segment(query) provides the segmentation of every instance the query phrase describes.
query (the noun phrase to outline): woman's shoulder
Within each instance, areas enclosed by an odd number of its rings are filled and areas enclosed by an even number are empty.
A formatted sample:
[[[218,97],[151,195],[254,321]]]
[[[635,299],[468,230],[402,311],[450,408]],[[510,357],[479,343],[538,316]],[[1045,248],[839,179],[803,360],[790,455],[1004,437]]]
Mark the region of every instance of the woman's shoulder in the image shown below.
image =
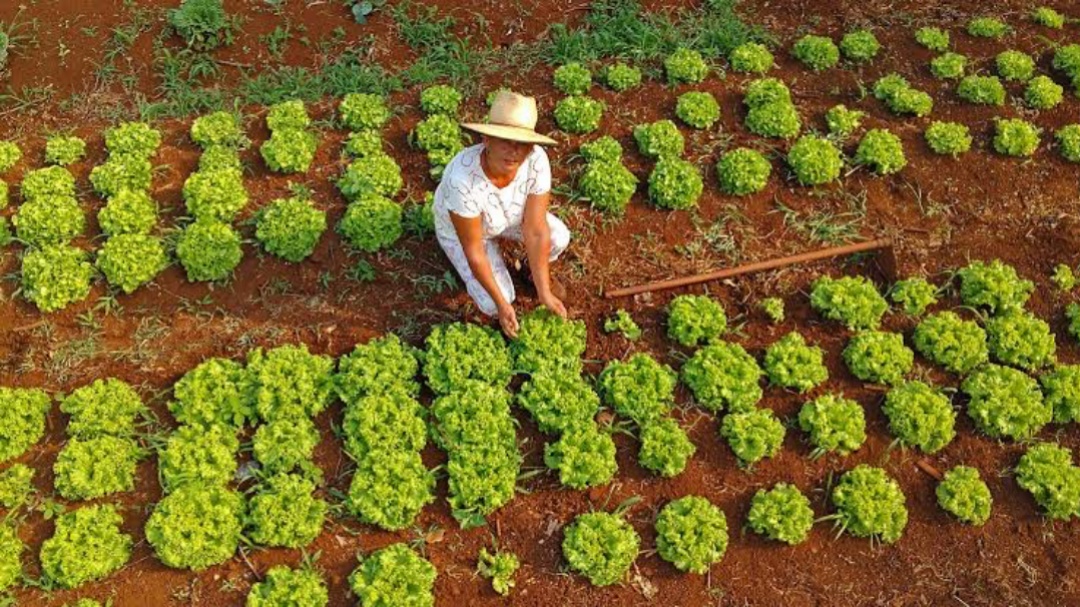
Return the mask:
[[[482,146],[478,144],[463,149],[456,154],[447,165],[443,173],[441,181],[461,180],[465,179],[479,167],[479,154]]]

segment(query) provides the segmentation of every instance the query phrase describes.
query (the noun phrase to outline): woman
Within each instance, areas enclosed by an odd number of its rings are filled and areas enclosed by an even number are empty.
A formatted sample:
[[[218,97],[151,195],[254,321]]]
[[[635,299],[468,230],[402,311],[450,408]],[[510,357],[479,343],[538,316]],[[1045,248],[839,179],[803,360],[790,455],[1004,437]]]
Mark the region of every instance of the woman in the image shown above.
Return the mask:
[[[549,212],[551,177],[550,166],[546,153],[538,144],[555,144],[553,140],[536,132],[537,111],[535,99],[503,91],[492,102],[488,124],[466,123],[460,126],[482,135],[482,143],[466,148],[455,156],[447,166],[435,194],[434,211],[438,241],[466,285],[469,294],[484,314],[497,317],[504,333],[510,337],[517,337],[518,323],[514,308],[515,290],[497,240],[501,238],[523,243],[531,276],[540,303],[565,319],[564,290],[550,275],[548,262],[556,260],[569,244],[570,234],[565,224]]]

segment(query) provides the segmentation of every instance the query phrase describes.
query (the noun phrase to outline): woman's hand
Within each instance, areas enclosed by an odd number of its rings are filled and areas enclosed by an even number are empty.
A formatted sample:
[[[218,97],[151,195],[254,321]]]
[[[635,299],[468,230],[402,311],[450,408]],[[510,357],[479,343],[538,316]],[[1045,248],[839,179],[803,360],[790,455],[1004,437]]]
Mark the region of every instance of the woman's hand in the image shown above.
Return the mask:
[[[499,306],[497,311],[499,323],[504,334],[508,337],[512,339],[517,337],[519,326],[515,310],[511,304],[504,303]]]
[[[568,316],[565,306],[562,301],[549,291],[545,294],[539,295],[539,300],[541,304],[560,317],[566,319]]]

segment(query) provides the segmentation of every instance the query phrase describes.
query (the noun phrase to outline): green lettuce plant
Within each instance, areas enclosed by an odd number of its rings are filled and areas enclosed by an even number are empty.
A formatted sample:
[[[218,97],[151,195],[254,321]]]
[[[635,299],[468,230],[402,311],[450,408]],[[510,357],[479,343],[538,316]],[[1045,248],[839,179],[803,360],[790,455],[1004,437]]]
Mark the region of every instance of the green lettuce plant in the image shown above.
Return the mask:
[[[571,569],[583,575],[595,586],[605,586],[617,583],[625,577],[636,558],[640,547],[640,537],[630,524],[617,515],[603,512],[592,512],[577,516],[571,524],[566,527],[562,544],[563,555]]]
[[[341,177],[337,182],[337,187],[344,197],[351,202],[374,196],[387,197],[393,197],[402,189],[403,183],[400,167],[393,158],[385,154],[375,154],[354,160],[346,168]]]
[[[579,63],[573,62],[559,67],[554,71],[553,78],[554,87],[566,95],[574,96],[579,95],[586,95],[592,84],[592,73],[585,67]]]
[[[516,401],[534,418],[543,433],[563,433],[578,427],[591,425],[600,406],[599,397],[589,384],[577,374],[565,372],[535,374],[523,384]]]
[[[693,84],[702,82],[708,74],[709,67],[699,52],[688,48],[679,48],[667,57],[664,61],[664,68],[668,83],[672,85],[684,83]]]
[[[509,347],[514,359],[515,371],[528,374],[547,372],[563,372],[580,373],[582,366],[581,358],[585,352],[587,331],[584,321],[563,319],[544,308],[538,308],[520,317],[518,334]]]
[[[158,454],[158,467],[162,485],[166,492],[172,492],[185,485],[212,486],[224,486],[232,480],[237,470],[236,456],[240,446],[234,429],[216,425],[209,428],[194,426],[181,426],[171,434]]]
[[[435,500],[435,475],[424,466],[419,452],[402,449],[387,448],[370,451],[358,460],[357,467],[347,495],[346,508],[362,522],[390,531],[397,531],[411,527],[424,507]]]
[[[726,551],[728,543],[728,526],[723,512],[706,498],[691,495],[669,502],[658,514],[655,525],[657,550],[662,559],[671,563],[680,571],[702,574],[707,573],[711,565],[720,562]]]
[[[187,211],[195,218],[201,220],[232,221],[240,211],[248,204],[248,195],[243,183],[242,174],[237,170],[218,170],[192,173],[185,182],[182,191]]]
[[[983,16],[971,19],[967,25],[966,31],[971,35],[977,37],[996,39],[1002,37],[1012,30],[1005,22],[993,17]]]
[[[1056,343],[1055,338],[1047,323],[1031,314],[1017,312],[990,318],[986,324],[986,330],[989,340],[990,353],[997,361],[1029,371],[1035,371],[1055,362]]]
[[[1043,375],[1039,379],[1045,401],[1053,409],[1053,419],[1055,423],[1063,424],[1073,421],[1080,421],[1080,365],[1059,365],[1049,372]]]
[[[1060,153],[1065,160],[1075,163],[1080,163],[1080,124],[1071,124],[1063,127],[1055,132],[1055,137]]]
[[[800,392],[806,392],[828,379],[828,371],[823,362],[824,353],[820,347],[808,345],[802,335],[794,331],[787,334],[767,348],[764,359],[764,369],[772,385],[794,389]]]
[[[310,200],[293,197],[275,200],[256,216],[256,237],[267,251],[291,262],[297,263],[310,256],[327,226],[326,213],[316,208]]]
[[[32,170],[25,173],[20,184],[20,191],[25,202],[44,201],[60,198],[76,198],[75,177],[67,168],[56,166],[39,169]],[[0,151],[0,159],[2,159],[2,151]]]
[[[708,92],[691,91],[682,94],[678,98],[675,111],[677,117],[689,126],[699,129],[708,129],[720,119],[720,107],[715,98]]]
[[[995,59],[995,63],[999,76],[1006,81],[1016,81],[1025,82],[1033,78],[1036,71],[1036,67],[1034,59],[1029,55],[1023,52],[1014,50],[1007,50],[998,54]]]
[[[223,487],[191,484],[165,496],[155,507],[145,526],[145,534],[157,557],[165,565],[173,568],[200,571],[228,560],[234,555],[239,545],[243,528],[244,499],[239,493]]]
[[[132,537],[121,532],[123,518],[113,505],[102,505],[86,506],[57,517],[53,535],[42,543],[40,554],[42,570],[46,583],[69,589],[80,587],[86,583],[103,579],[119,570],[130,560],[133,542]]]
[[[16,388],[0,386],[0,464],[20,456],[44,436],[46,416],[52,405],[52,400],[44,390],[37,388]]]
[[[79,161],[85,156],[86,150],[86,144],[84,140],[76,136],[66,136],[58,135],[49,138],[46,143],[45,152],[45,161],[49,164],[64,166],[72,164]]]
[[[178,7],[167,11],[167,20],[169,25],[185,42],[190,49],[199,52],[209,52],[220,46],[232,44],[237,25],[224,9],[223,0],[182,0]]]
[[[376,551],[361,560],[359,565],[349,577],[350,590],[359,598],[361,607],[433,607],[435,603],[433,589],[437,574],[435,567],[428,561],[417,554],[404,543],[396,543]]]
[[[75,390],[60,400],[60,410],[70,417],[65,431],[70,436],[81,438],[90,438],[101,435],[130,436],[134,434],[136,417],[145,412],[146,408],[137,392],[127,383],[118,378],[97,379]]]
[[[320,574],[311,568],[292,569],[284,565],[277,565],[268,570],[263,580],[253,585],[246,598],[245,607],[278,607],[282,605],[302,605],[306,607],[326,607],[330,599],[325,582]]]
[[[876,329],[880,324],[881,318],[888,309],[888,304],[871,281],[863,276],[845,276],[837,279],[827,276],[822,276],[814,281],[810,297],[811,306],[826,318],[842,322],[851,330],[868,329]]]
[[[830,38],[824,36],[810,35],[805,35],[794,43],[791,51],[793,56],[809,68],[815,71],[821,71],[833,67],[840,61],[840,50]]]
[[[149,158],[155,154],[162,141],[161,132],[144,122],[127,122],[106,130],[104,135],[105,145],[111,157],[124,156],[134,156],[142,158]]]
[[[799,183],[803,185],[812,186],[821,185],[838,179],[843,165],[842,153],[833,143],[826,139],[810,135],[802,136],[793,146],[788,153],[787,161]]]
[[[732,49],[728,58],[733,71],[743,73],[763,74],[769,71],[773,66],[775,61],[773,55],[765,45],[753,42],[746,42]]]
[[[867,166],[876,173],[880,175],[887,175],[899,172],[907,163],[900,138],[894,134],[884,129],[871,129],[865,135],[858,146],[854,160],[856,164]]]
[[[364,129],[349,134],[345,142],[343,150],[346,155],[351,158],[359,158],[382,154],[386,154],[381,133],[373,129]]]
[[[107,239],[97,254],[96,265],[110,285],[117,287],[125,293],[130,293],[154,279],[168,264],[163,242],[158,237],[142,234],[120,234]]]
[[[623,92],[640,85],[642,80],[642,75],[640,69],[626,64],[617,62],[605,68],[601,71],[600,76],[604,84],[616,92]]]
[[[106,162],[92,169],[90,179],[94,189],[100,196],[107,198],[114,196],[124,190],[148,190],[152,183],[152,164],[147,158],[133,155],[113,155]]]
[[[832,394],[826,394],[804,404],[799,413],[798,420],[800,428],[810,435],[810,441],[814,448],[812,457],[818,457],[829,452],[834,452],[840,455],[847,455],[859,449],[866,440],[865,417],[862,406],[856,401]]]
[[[266,117],[266,123],[271,132],[282,130],[297,130],[304,129],[310,126],[311,121],[303,101],[295,99],[276,103],[270,107]]]
[[[332,375],[334,363],[330,356],[311,354],[305,344],[293,345],[284,345],[268,350],[257,348],[249,352],[247,358],[247,374],[257,411],[261,419],[267,422],[286,419],[312,418],[326,408],[332,397],[333,380]]]
[[[392,115],[383,98],[378,95],[363,93],[350,93],[345,96],[339,106],[339,113],[341,120],[345,127],[353,131],[370,130],[379,130],[388,122]]]
[[[1033,9],[1030,16],[1033,22],[1040,25],[1054,29],[1062,29],[1066,22],[1066,17],[1054,9],[1046,6],[1043,6]]]
[[[1072,456],[1069,450],[1053,443],[1039,443],[1029,448],[1019,461],[1015,470],[1018,485],[1030,493],[1048,518],[1053,519],[1068,520],[1080,516],[1080,468],[1072,464]]]
[[[919,117],[929,115],[933,108],[933,98],[928,94],[913,88],[907,80],[895,73],[891,73],[877,80],[873,88],[873,93],[876,98],[883,101],[894,114],[901,115],[913,115]]]
[[[224,170],[243,171],[243,166],[237,149],[231,147],[220,145],[216,145],[205,149],[199,158],[198,167],[198,172],[211,172]]]
[[[1068,44],[1057,47],[1052,60],[1052,67],[1062,72],[1072,80],[1073,85],[1076,90],[1080,91],[1077,80],[1080,75],[1080,44]]]
[[[558,471],[561,484],[574,489],[582,489],[606,485],[611,481],[618,469],[615,456],[616,449],[610,434],[599,429],[594,425],[578,425],[567,430],[557,441],[549,443],[544,450],[544,461],[548,468]]]
[[[805,542],[814,523],[814,514],[808,498],[795,486],[785,483],[778,483],[769,490],[759,489],[752,499],[747,518],[747,524],[754,532],[773,540],[785,542],[790,545],[797,545]]]
[[[371,253],[392,246],[401,236],[404,230],[402,222],[403,214],[402,207],[393,201],[380,195],[367,194],[354,201],[348,206],[337,227],[338,233],[354,248]]]
[[[944,367],[948,370],[959,375],[965,375],[988,360],[989,354],[985,331],[973,321],[964,320],[951,310],[927,316],[915,329],[913,336],[913,343],[917,351],[929,360]]]
[[[427,442],[426,410],[404,388],[395,387],[378,391],[351,401],[347,407],[341,429],[343,434],[346,451],[357,460],[378,456],[382,452],[390,450],[420,452]]]
[[[764,155],[757,151],[746,148],[739,148],[722,155],[716,166],[717,175],[720,183],[721,190],[726,194],[740,196],[748,195],[762,191],[766,186],[772,171],[772,165]]]
[[[6,522],[0,526],[0,592],[9,589],[22,579],[23,571],[22,572],[21,554],[25,548],[13,524]]]
[[[882,409],[889,421],[889,430],[904,447],[916,447],[926,453],[936,453],[949,444],[956,435],[955,428],[956,413],[952,406],[949,398],[943,393],[920,381],[908,381],[893,387],[886,395]]]
[[[247,146],[249,142],[235,114],[227,111],[219,111],[201,116],[193,121],[190,131],[191,140],[204,149],[204,153],[214,147],[221,147],[235,149],[241,149]]]
[[[905,497],[897,482],[882,469],[863,464],[843,474],[832,493],[832,502],[836,507],[835,522],[840,529],[857,537],[875,538],[888,544],[895,543],[902,535],[908,520]]]
[[[930,66],[931,72],[936,78],[946,80],[958,80],[964,77],[968,62],[968,58],[964,55],[953,52],[945,52],[932,60]]]
[[[865,112],[848,108],[844,105],[840,104],[829,109],[826,113],[825,118],[830,137],[842,141],[854,134],[854,132],[860,128]]]
[[[671,478],[681,473],[696,450],[686,433],[674,419],[662,418],[643,425],[640,434],[641,444],[638,454],[638,462],[645,468],[665,478]]]
[[[978,429],[991,438],[1005,438],[1021,440],[1033,437],[1053,418],[1052,406],[1045,401],[1036,380],[1015,369],[988,363],[972,373],[961,383],[961,390],[971,398],[966,409]]]
[[[461,388],[470,380],[477,380],[496,386],[507,386],[512,374],[512,358],[502,336],[491,328],[468,323],[453,323],[434,327],[426,340],[427,351],[424,359],[423,372],[429,386],[438,394],[446,394]]]
[[[981,526],[989,519],[992,503],[992,497],[989,489],[976,468],[960,465],[947,471],[935,491],[938,502],[942,509],[966,523]]]
[[[135,487],[135,475],[138,462],[145,454],[133,439],[105,435],[87,439],[71,438],[60,452],[53,467],[55,489],[66,500],[89,500],[120,492],[132,491]]]
[[[175,419],[182,424],[206,428],[220,424],[234,428],[240,428],[255,420],[254,402],[247,390],[246,373],[242,365],[235,361],[222,358],[208,358],[186,373],[173,386],[174,399],[167,405]]]
[[[593,207],[602,211],[616,215],[623,214],[637,188],[639,182],[637,177],[620,162],[590,162],[579,179],[578,184],[582,197],[590,202]]]
[[[673,299],[667,309],[667,332],[669,338],[686,347],[692,347],[718,339],[727,328],[727,318],[722,304],[709,296],[701,295],[682,295]]]
[[[949,155],[956,158],[970,150],[973,139],[967,126],[958,123],[935,121],[928,126],[924,134],[925,140],[932,151],[938,154]]]
[[[673,156],[667,156],[659,159],[649,177],[649,199],[659,208],[670,210],[684,210],[696,207],[704,188],[702,175],[697,167],[690,162]]]
[[[848,368],[854,376],[863,381],[896,385],[912,370],[914,362],[914,352],[905,345],[902,334],[879,331],[866,331],[858,334],[851,339],[843,352],[843,358]]]
[[[626,361],[610,361],[598,378],[598,386],[605,403],[611,406],[616,413],[633,421],[641,426],[666,414],[671,409],[677,377],[673,370],[644,353],[632,354]]]
[[[619,309],[610,317],[605,320],[603,328],[605,333],[610,333],[619,332],[626,339],[630,341],[635,341],[641,338],[642,332],[640,328],[627,311],[623,309]]]
[[[396,334],[388,334],[362,344],[357,344],[353,351],[340,357],[338,361],[337,373],[334,378],[336,395],[347,405],[351,405],[363,397],[383,393],[389,393],[398,388],[404,389],[407,394],[415,396],[419,391],[419,384],[415,381],[419,368],[419,351],[405,343]]]
[[[766,137],[788,139],[794,138],[801,129],[801,121],[797,110],[792,102],[788,88],[779,80],[772,78],[764,78],[752,82],[747,86],[744,103],[749,109],[745,123],[747,127],[752,133]]]
[[[203,281],[216,281],[223,280],[231,276],[234,270],[239,264],[243,255],[240,235],[227,223],[214,220],[197,220],[183,229],[177,241],[176,256],[185,270],[188,282]]]
[[[0,141],[0,172],[5,172],[13,168],[19,161],[22,157],[22,151],[16,143],[11,141]]]
[[[158,209],[157,205],[146,191],[138,190],[123,190],[110,198],[106,205],[98,212],[98,222],[104,234],[110,237],[123,234],[149,234],[157,223],[158,215]]]
[[[0,472],[0,507],[11,510],[27,502],[34,491],[34,487],[32,483],[35,472],[33,468],[21,463],[15,463]]]
[[[1070,266],[1066,264],[1056,264],[1050,279],[1057,289],[1062,292],[1067,293],[1073,290],[1077,284],[1077,278]]]
[[[502,596],[508,596],[511,590],[515,585],[514,577],[520,565],[517,556],[511,552],[501,551],[490,552],[485,548],[481,548],[478,557],[478,573],[483,577],[490,579],[494,590]]]
[[[54,245],[28,251],[24,256],[22,262],[22,295],[43,312],[53,312],[64,308],[73,303],[84,300],[89,294],[94,271],[84,251],[68,245]]]
[[[988,263],[977,260],[960,269],[956,273],[960,280],[960,295],[964,304],[973,307],[985,307],[995,314],[1019,310],[1024,306],[1034,289],[1034,285],[1031,281],[1021,278],[1013,267],[995,258]]]
[[[441,114],[452,116],[456,115],[463,99],[462,93],[453,87],[441,84],[427,87],[420,93],[420,103],[421,109],[426,115]]]
[[[1064,88],[1052,80],[1049,76],[1040,75],[1034,77],[1029,81],[1025,91],[1025,100],[1029,108],[1040,110],[1046,110],[1054,108],[1062,102],[1064,98]]]
[[[582,144],[579,149],[580,155],[584,158],[587,163],[595,164],[617,163],[621,162],[623,151],[622,147],[619,141],[609,135],[604,135],[592,141]]]
[[[783,299],[776,297],[769,297],[762,300],[759,304],[760,309],[763,311],[773,325],[783,323],[785,319],[785,308]]]
[[[1021,119],[995,119],[995,134],[993,140],[994,148],[998,153],[1014,157],[1031,157],[1038,147],[1042,130],[1030,123]]]
[[[302,476],[293,474],[278,474],[260,484],[258,492],[251,498],[246,517],[247,537],[259,545],[277,547],[302,548],[312,543],[321,532],[328,508],[325,501],[313,495],[315,484]]]
[[[280,129],[273,132],[271,136],[260,148],[260,153],[264,161],[271,170],[278,173],[304,173],[309,169],[314,159],[318,144],[318,137],[313,133],[307,130],[297,129]]]
[[[770,408],[752,408],[747,411],[727,414],[721,425],[720,433],[727,441],[742,467],[748,467],[765,458],[775,456],[781,449],[786,429]]]
[[[605,104],[590,97],[582,95],[564,97],[556,105],[554,112],[556,122],[560,129],[571,134],[586,134],[594,131],[599,127]]]
[[[652,159],[659,159],[666,156],[678,156],[682,154],[685,142],[682,134],[671,120],[664,119],[648,124],[640,124],[634,127],[633,136],[639,151],[643,155]]]
[[[956,89],[960,98],[971,103],[983,105],[1004,106],[1006,95],[1005,88],[996,76],[985,76],[971,75],[963,78]]]
[[[913,316],[920,316],[924,314],[928,307],[937,303],[937,288],[925,279],[920,277],[913,277],[897,281],[889,292],[889,296],[893,303],[899,305],[906,314]]]
[[[865,63],[873,60],[879,53],[881,46],[875,35],[871,32],[867,30],[856,30],[845,34],[842,39],[839,48],[842,54],[846,59],[858,63]]]
[[[73,197],[60,197],[50,200],[33,200],[23,203],[11,219],[19,239],[31,247],[43,247],[65,245],[84,231],[86,225],[84,212]]]
[[[759,384],[762,372],[756,361],[741,345],[722,341],[716,341],[697,350],[681,369],[682,380],[692,391],[696,402],[714,412],[719,412],[726,406],[731,412],[744,412],[751,409],[760,399],[763,393]]]

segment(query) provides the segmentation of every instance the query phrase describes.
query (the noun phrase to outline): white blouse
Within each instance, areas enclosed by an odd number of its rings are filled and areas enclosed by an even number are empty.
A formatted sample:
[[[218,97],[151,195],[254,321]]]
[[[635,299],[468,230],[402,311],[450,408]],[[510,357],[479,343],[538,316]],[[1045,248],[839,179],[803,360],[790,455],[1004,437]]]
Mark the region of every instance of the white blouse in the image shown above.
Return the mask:
[[[486,239],[495,238],[511,227],[520,227],[523,220],[526,200],[529,195],[537,195],[549,192],[551,185],[551,175],[550,164],[545,151],[538,145],[534,145],[533,150],[519,168],[513,180],[505,188],[498,188],[488,179],[481,166],[480,157],[483,147],[482,143],[467,148],[458,153],[445,168],[441,181],[435,192],[433,207],[437,237],[444,240],[458,241],[458,237],[449,216],[451,212],[465,218],[482,217],[483,235]]]

